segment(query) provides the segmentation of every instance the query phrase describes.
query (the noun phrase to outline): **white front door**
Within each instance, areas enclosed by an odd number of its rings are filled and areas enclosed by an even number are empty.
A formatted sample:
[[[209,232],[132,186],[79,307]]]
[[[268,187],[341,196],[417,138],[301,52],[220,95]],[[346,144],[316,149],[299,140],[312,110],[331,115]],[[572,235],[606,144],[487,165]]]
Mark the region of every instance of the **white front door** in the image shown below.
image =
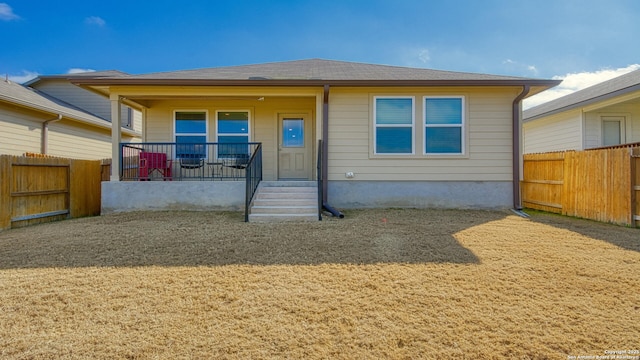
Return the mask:
[[[312,173],[312,169],[311,122],[310,116],[306,114],[279,114],[278,121],[279,127],[278,177],[279,179],[306,180],[311,180]]]

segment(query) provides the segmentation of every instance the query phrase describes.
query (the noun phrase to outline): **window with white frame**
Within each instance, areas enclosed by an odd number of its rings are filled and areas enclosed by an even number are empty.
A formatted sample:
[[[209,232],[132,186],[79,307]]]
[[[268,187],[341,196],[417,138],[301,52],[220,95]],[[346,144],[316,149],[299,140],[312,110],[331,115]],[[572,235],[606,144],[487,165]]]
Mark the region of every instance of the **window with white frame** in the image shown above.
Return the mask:
[[[464,154],[464,143],[464,97],[460,96],[434,97],[424,97],[424,154]]]
[[[250,124],[248,111],[217,111],[217,127],[218,157],[236,157],[250,154],[248,144],[250,137]]]
[[[391,155],[398,154],[414,154],[414,97],[409,97],[376,96],[374,99],[374,154],[387,154]]]
[[[176,156],[179,158],[200,158],[205,157],[206,152],[207,132],[207,115],[206,111],[175,111],[175,130]]]

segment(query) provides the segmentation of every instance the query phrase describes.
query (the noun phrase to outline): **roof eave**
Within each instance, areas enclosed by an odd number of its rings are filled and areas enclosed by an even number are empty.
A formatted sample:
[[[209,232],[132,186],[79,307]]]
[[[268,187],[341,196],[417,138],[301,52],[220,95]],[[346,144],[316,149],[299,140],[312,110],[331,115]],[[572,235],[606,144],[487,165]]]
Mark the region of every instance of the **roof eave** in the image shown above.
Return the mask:
[[[343,80],[301,79],[187,79],[146,79],[88,78],[86,79],[71,79],[72,83],[81,86],[155,86],[294,86],[298,87],[321,86],[327,85],[339,87],[382,87],[397,86],[401,87],[418,86],[520,86],[526,85],[547,88],[559,85],[561,80],[516,79],[492,79],[460,80]]]
[[[545,117],[557,114],[563,112],[583,107],[607,100],[633,92],[640,91],[640,83],[632,86],[595,97],[565,106],[549,110],[549,111],[529,117],[523,119],[523,122],[528,122],[536,120]]]

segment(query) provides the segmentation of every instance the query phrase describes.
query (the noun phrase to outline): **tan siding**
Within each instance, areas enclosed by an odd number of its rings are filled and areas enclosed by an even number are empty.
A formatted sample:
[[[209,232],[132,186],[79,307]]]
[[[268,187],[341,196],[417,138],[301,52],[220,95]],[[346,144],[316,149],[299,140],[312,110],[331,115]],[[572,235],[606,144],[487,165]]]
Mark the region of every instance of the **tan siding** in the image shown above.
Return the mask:
[[[49,123],[47,154],[55,156],[82,159],[98,159],[111,158],[111,134],[110,129],[99,128],[86,125],[67,119]],[[13,106],[0,105],[0,154],[21,155],[26,152],[41,153],[41,144],[42,122],[53,119],[52,115],[28,110]],[[123,141],[132,141],[130,137],[125,136]]]
[[[209,118],[209,131],[208,138],[210,142],[215,142],[215,115],[217,110],[250,110],[252,119],[251,128],[251,141],[263,143],[263,174],[265,180],[273,180],[277,178],[277,123],[278,113],[309,113],[312,121],[315,116],[315,99],[310,97],[299,98],[295,97],[285,97],[281,98],[267,97],[264,101],[252,100],[194,100],[172,101],[155,101],[147,112],[146,127],[147,142],[173,142],[173,116],[174,110],[207,110]],[[315,144],[311,147],[315,149]]]
[[[579,110],[566,114],[562,114],[546,119],[541,119],[528,122],[523,124],[524,144],[524,153],[532,153],[567,150],[582,150],[581,114]]]
[[[63,120],[49,125],[48,140],[49,138],[48,154],[55,156],[86,159],[98,159],[111,158],[111,134],[109,129],[97,131],[93,128],[86,126],[79,125],[73,122]]]
[[[21,155],[27,152],[40,152],[40,145],[42,120],[36,117],[32,114],[26,112],[19,108],[0,103],[0,154],[15,155]]]
[[[331,89],[330,101],[329,148],[329,180],[345,180],[344,172],[351,171],[355,173],[355,180],[470,181],[510,181],[512,176],[511,163],[512,156],[511,123],[511,104],[518,91],[514,89],[454,89],[450,88],[436,89],[432,88],[390,89],[339,89]],[[424,95],[464,95],[466,100],[468,139],[468,153],[465,157],[431,158],[422,155],[423,137],[422,116],[422,100]],[[416,117],[416,154],[410,159],[401,157],[387,158],[372,155],[370,136],[372,130],[371,107],[370,100],[373,95],[406,95],[415,97]]]

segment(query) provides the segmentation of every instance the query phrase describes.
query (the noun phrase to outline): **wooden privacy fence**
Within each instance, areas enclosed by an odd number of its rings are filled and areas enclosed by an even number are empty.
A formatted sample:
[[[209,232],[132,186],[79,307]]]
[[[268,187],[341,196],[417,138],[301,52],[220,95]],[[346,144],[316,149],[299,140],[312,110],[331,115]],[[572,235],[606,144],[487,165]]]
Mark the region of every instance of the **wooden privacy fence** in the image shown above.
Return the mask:
[[[49,157],[35,154],[21,157],[6,155],[0,155],[0,230],[69,218],[73,218],[100,214],[101,194],[101,181],[108,178],[108,173],[110,161],[69,159]]]
[[[524,207],[583,218],[632,226],[640,226],[640,146],[621,147],[579,151],[573,151],[525,155],[523,164],[522,199]]]

